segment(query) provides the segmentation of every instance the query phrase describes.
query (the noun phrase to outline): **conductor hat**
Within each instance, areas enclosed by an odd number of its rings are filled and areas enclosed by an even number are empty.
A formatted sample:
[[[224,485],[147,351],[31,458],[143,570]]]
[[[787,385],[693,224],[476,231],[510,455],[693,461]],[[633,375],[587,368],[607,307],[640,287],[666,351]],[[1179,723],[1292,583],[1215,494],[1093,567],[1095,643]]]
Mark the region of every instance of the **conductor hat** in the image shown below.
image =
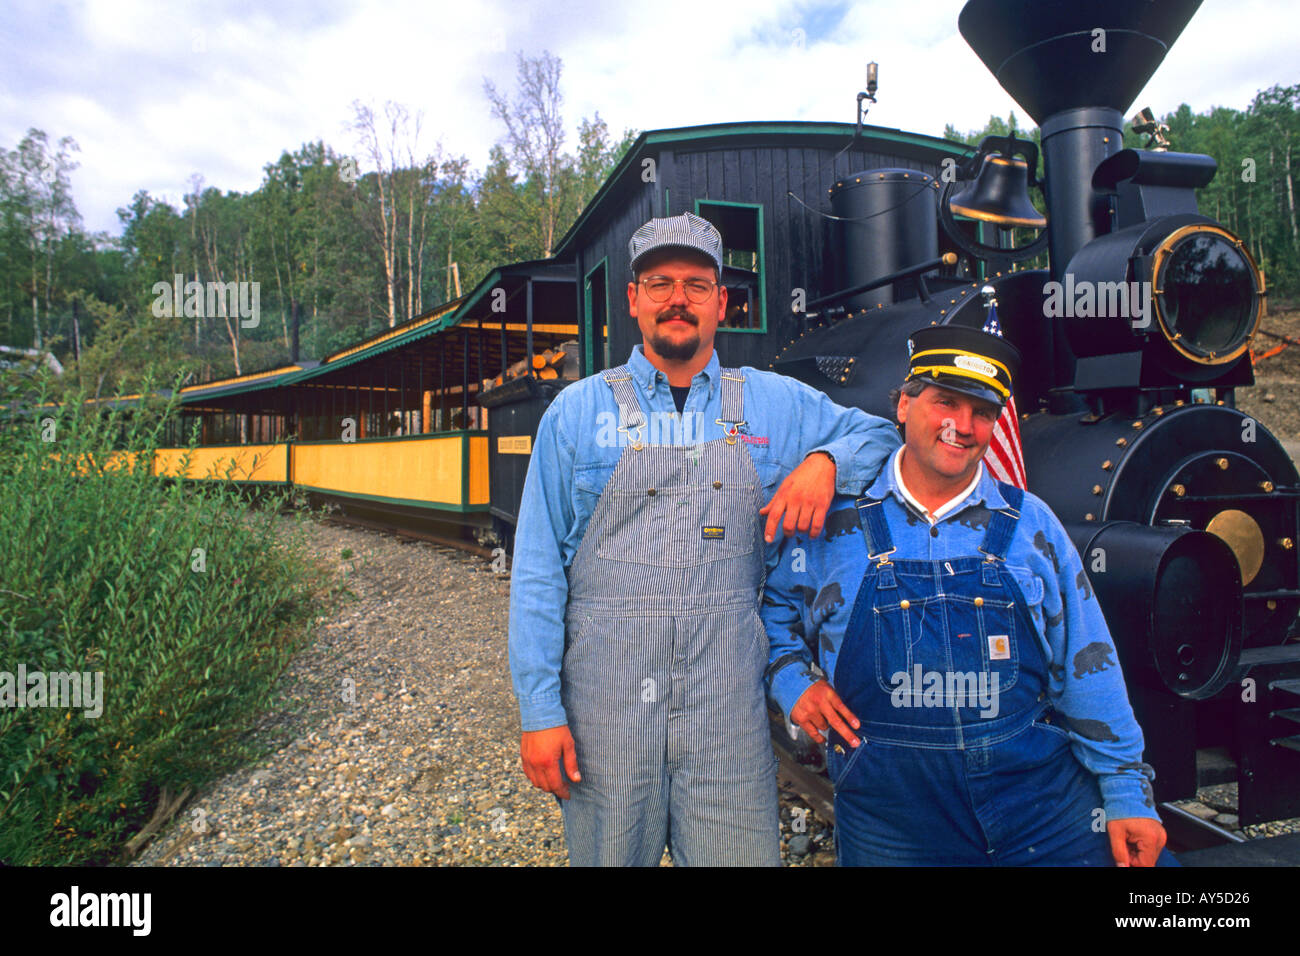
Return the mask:
[[[920,380],[1004,406],[1012,394],[1021,359],[1018,349],[1002,337],[970,327],[949,325],[925,327],[912,333],[908,338],[909,360],[908,381]]]

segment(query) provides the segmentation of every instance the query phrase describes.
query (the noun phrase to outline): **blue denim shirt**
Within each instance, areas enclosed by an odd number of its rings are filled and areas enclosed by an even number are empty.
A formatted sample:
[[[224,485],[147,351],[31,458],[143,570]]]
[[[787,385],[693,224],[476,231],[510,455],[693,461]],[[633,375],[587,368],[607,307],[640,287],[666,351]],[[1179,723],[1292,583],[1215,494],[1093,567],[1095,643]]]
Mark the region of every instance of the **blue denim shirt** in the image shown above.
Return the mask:
[[[626,445],[626,434],[617,431],[618,409],[612,391],[598,374],[571,384],[559,393],[540,421],[524,487],[514,547],[509,628],[509,659],[524,732],[545,729],[568,723],[561,701],[560,674],[564,645],[564,617],[568,593],[566,570],[574,558],[596,504]],[[755,463],[766,504],[785,476],[813,451],[828,451],[837,463],[836,491],[857,494],[875,474],[899,441],[895,425],[883,419],[836,405],[827,395],[786,376],[744,367],[744,416],[748,423],[741,436]],[[651,364],[638,344],[628,361],[639,401],[648,418],[647,441],[652,444],[696,444],[722,437],[715,420],[721,417],[720,365],[716,353],[693,379],[682,414],[678,416],[666,376]]]
[[[1155,771],[1141,760],[1144,738],[1132,712],[1108,627],[1075,547],[1054,514],[1042,500],[1027,492],[1006,561],[1024,596],[1049,668],[1048,696],[1053,707],[1065,715],[1073,753],[1088,770],[1098,776],[1107,820],[1135,817],[1157,818],[1150,784]],[[818,678],[811,669],[817,647],[820,669],[832,676],[868,562],[865,540],[859,525],[854,497],[836,495],[819,540],[793,536],[768,549],[768,574],[761,613],[770,640],[770,662],[766,677],[769,695],[787,716],[800,697]],[[867,497],[884,498],[884,515],[897,550],[893,558],[935,561],[977,555],[987,529],[989,512],[1008,505],[985,467],[972,493],[935,523],[935,536],[927,519],[906,503],[895,476],[896,451],[867,492]]]

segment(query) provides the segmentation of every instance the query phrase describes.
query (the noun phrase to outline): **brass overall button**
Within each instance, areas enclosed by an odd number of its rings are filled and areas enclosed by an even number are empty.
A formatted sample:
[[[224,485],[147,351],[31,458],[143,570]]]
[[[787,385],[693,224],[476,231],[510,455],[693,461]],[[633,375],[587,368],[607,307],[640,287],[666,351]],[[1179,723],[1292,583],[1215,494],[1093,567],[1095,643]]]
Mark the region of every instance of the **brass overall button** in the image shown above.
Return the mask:
[[[722,481],[713,481],[713,489],[722,489]]]
[[[650,496],[654,496],[657,494],[656,489],[652,488],[651,488],[646,492]]]
[[[905,599],[900,602],[900,608],[904,610],[908,609],[910,606],[909,600]]]
[[[974,603],[976,607],[982,607],[983,603],[983,598],[978,596],[974,599]]]
[[[843,747],[837,743],[834,747],[835,752],[839,754],[843,754],[844,752]]]

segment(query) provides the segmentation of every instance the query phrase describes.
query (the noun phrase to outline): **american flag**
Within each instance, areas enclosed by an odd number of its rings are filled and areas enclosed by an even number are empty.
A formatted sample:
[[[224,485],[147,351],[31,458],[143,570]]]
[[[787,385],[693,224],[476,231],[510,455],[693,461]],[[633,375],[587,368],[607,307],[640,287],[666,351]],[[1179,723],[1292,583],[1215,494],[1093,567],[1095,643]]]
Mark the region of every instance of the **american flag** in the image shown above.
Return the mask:
[[[1027,491],[1027,483],[1018,415],[1013,394],[1009,399],[999,419],[995,425],[989,447],[983,460],[996,479],[1016,486]],[[1002,332],[997,318],[995,301],[990,300],[988,315],[982,331],[1002,337]]]

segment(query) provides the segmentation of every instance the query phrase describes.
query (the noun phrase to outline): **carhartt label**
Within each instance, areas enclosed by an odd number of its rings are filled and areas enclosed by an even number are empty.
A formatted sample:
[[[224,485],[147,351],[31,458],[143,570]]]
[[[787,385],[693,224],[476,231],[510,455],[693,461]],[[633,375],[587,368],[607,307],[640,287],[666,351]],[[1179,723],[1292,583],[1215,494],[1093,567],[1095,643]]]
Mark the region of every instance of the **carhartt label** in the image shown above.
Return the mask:
[[[988,639],[990,660],[1006,660],[1010,658],[1009,640],[1007,635],[989,635]]]
[[[707,526],[702,528],[702,539],[724,539],[725,535],[725,527],[711,527]]]

